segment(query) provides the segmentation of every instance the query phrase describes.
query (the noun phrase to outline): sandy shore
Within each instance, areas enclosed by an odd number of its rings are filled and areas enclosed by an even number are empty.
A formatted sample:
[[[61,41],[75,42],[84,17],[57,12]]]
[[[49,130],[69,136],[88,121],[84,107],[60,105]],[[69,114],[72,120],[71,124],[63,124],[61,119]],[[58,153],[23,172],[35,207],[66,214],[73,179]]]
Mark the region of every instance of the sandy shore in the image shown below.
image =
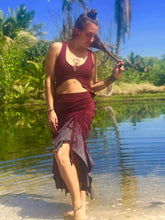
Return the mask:
[[[88,208],[87,213],[89,217],[89,220],[165,220],[165,177],[140,177],[136,178],[132,177],[126,180],[124,184],[119,184],[117,177],[108,174],[96,175],[94,179],[95,193],[95,199],[92,201],[88,199]],[[65,212],[71,209],[69,194],[65,197],[63,192],[55,190],[53,181],[50,177],[44,176],[40,178],[41,185],[33,186],[33,188],[25,187],[20,186],[18,191],[18,184],[13,183],[10,193],[5,193],[10,191],[8,189],[1,187],[0,210],[0,220],[62,220]],[[1,196],[3,192],[5,196]],[[109,181],[110,185],[107,185]],[[106,187],[102,187],[106,184]]]
[[[53,209],[49,206],[47,207],[43,207],[42,202],[41,200],[39,203],[38,201],[38,207],[31,207],[30,205],[23,208],[21,207],[8,207],[4,205],[0,205],[0,219],[3,220],[53,220],[51,219],[58,220],[63,220],[62,213],[60,214],[57,210]],[[89,220],[129,220],[127,219],[136,220],[165,220],[165,214],[163,210],[159,209],[159,210],[154,211],[150,212],[149,210],[144,212],[143,211],[132,213],[128,211],[123,212],[105,211],[96,211],[92,210],[88,211],[88,217],[90,213],[90,215]],[[56,210],[59,213],[55,214]]]

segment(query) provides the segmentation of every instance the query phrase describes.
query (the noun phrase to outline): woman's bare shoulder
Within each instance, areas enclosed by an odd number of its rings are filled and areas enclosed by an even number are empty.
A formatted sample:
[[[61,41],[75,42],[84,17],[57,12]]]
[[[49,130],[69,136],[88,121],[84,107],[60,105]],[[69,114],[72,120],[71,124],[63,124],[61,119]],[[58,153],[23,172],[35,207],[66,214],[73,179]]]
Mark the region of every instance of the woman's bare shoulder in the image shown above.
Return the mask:
[[[60,42],[55,42],[51,44],[50,49],[51,52],[57,55],[60,53],[62,47],[62,43]]]
[[[51,47],[55,49],[61,49],[62,45],[62,42],[55,42],[51,44]]]

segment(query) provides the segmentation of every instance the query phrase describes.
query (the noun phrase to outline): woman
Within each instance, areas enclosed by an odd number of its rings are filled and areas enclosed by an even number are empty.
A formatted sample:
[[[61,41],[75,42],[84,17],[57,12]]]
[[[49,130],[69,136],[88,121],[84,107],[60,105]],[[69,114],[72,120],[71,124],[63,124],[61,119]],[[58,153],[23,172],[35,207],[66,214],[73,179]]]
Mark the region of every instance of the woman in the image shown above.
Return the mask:
[[[53,168],[55,182],[57,188],[65,189],[66,192],[70,192],[72,202],[73,212],[75,220],[79,220],[86,219],[85,211],[86,193],[90,193],[92,198],[91,178],[89,174],[94,163],[91,158],[86,144],[86,140],[94,114],[95,108],[95,104],[93,98],[95,92],[105,88],[121,77],[123,70],[124,72],[123,62],[119,61],[116,65],[111,76],[104,80],[98,81],[97,78],[97,59],[96,54],[88,49],[95,39],[99,28],[98,22],[96,18],[97,13],[95,10],[91,10],[86,13],[80,15],[75,24],[72,41],[66,42],[56,42],[51,45],[46,61],[46,90],[48,113],[48,122],[54,137],[53,145],[54,143],[53,153],[54,157]]]

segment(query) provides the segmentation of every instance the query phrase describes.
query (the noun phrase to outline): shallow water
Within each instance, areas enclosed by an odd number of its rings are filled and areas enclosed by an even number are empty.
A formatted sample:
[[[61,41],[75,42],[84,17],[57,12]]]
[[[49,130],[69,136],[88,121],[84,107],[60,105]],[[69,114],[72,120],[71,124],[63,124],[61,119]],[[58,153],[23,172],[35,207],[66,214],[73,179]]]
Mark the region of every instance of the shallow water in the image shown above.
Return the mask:
[[[133,220],[140,219],[156,220],[165,219],[165,133],[165,104],[162,102],[147,103],[115,104],[111,105],[105,104],[97,106],[96,114],[88,138],[88,145],[90,152],[95,164],[93,171],[93,186],[95,194],[93,202],[88,197],[88,208],[87,212],[91,219],[97,219],[120,220],[129,219]],[[63,219],[63,215],[65,211],[71,208],[69,195],[64,196],[64,193],[55,189],[51,172],[52,156],[50,152],[51,144],[51,135],[46,123],[46,115],[44,107],[40,108],[2,109],[0,123],[0,212],[0,219]]]

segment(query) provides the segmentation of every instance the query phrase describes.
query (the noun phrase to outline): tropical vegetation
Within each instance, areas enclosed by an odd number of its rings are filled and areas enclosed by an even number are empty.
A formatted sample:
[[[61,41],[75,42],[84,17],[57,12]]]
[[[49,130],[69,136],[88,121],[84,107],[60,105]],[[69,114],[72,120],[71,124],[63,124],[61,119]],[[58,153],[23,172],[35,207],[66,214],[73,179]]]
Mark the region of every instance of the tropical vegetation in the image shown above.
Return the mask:
[[[5,15],[0,9],[0,105],[5,104],[13,104],[17,103],[22,104],[27,103],[37,103],[38,100],[45,100],[45,58],[50,46],[51,42],[45,39],[45,32],[42,31],[43,27],[43,24],[39,24],[31,25],[35,16],[35,11],[28,11],[26,5],[20,5],[19,7],[13,10],[9,9],[9,13]],[[165,55],[162,55],[161,59],[154,57],[143,57],[139,55],[135,55],[132,51],[125,60],[126,69],[122,79],[114,85],[114,94],[122,93],[120,89],[119,84],[126,88],[122,90],[127,90],[129,84],[135,83],[133,84],[149,83],[154,86],[161,87],[161,92],[164,91],[165,79]],[[63,25],[59,34],[58,40],[61,41],[70,37],[71,31],[73,27],[72,4],[76,2],[79,5],[85,10],[87,9],[87,1],[83,0],[76,1],[72,0],[64,0],[62,8],[64,15]],[[98,58],[98,72],[99,80],[108,77],[113,68],[114,62],[106,54],[101,51],[96,51]],[[124,15],[126,19],[125,24],[126,29],[119,31],[120,24],[118,25],[116,51],[119,51],[120,44],[120,40],[125,38],[125,34],[129,32],[130,12]],[[115,7],[121,7],[121,2],[125,2],[122,6],[126,8],[122,8],[124,14],[127,7],[127,12],[130,11],[130,1],[120,1],[116,1]],[[141,93],[145,92],[145,88],[144,90],[137,90]],[[121,14],[118,19],[118,24],[121,17]],[[117,13],[116,15],[116,22],[117,20]],[[122,82],[126,84],[121,84],[121,80]],[[120,3],[118,6],[117,2]]]

